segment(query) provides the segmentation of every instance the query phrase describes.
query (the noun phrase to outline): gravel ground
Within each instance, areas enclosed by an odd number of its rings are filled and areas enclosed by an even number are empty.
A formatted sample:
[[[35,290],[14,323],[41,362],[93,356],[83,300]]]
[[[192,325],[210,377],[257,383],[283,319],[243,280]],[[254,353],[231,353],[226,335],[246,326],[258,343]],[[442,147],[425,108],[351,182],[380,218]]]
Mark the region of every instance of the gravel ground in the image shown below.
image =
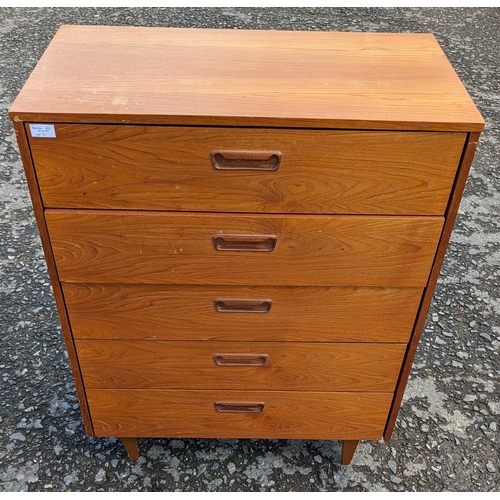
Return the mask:
[[[500,9],[342,9],[190,9],[52,9],[2,8],[0,16],[0,262],[0,491],[393,491],[499,491],[500,485],[499,463],[500,365],[498,353],[500,345],[500,173],[499,132],[500,110]],[[351,466],[340,466],[340,441],[197,440],[140,439],[141,458],[136,462],[129,461],[119,440],[91,438],[85,436],[47,272],[14,135],[7,113],[9,107],[60,24],[90,24],[295,30],[429,32],[435,35],[488,123],[481,139],[433,303],[391,442],[361,442]]]

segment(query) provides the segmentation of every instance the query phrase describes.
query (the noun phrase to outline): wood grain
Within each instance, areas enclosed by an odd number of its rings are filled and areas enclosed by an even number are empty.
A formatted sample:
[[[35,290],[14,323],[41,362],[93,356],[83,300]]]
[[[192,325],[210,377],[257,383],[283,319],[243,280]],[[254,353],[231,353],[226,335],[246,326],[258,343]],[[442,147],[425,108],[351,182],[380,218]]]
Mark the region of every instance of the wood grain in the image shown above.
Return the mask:
[[[97,436],[144,437],[250,438],[285,439],[380,439],[392,397],[392,393],[360,393],[261,391],[221,391],[161,390],[89,389],[87,393]],[[262,413],[216,412],[213,404],[219,401],[229,401],[247,403],[265,403]]]
[[[243,388],[247,390],[288,390],[390,392],[394,389],[407,344],[346,344],[255,342],[173,342],[118,340],[77,340],[76,344],[78,357],[86,388],[91,389],[186,389],[237,390]],[[229,360],[234,365],[217,365],[214,356]],[[247,365],[235,363],[250,362],[262,358],[263,364]]]
[[[61,281],[72,282],[178,284],[222,284],[330,286],[368,286],[421,287],[426,283],[443,223],[443,217],[287,216],[249,216],[170,214],[156,212],[80,211],[46,209],[45,214]],[[212,241],[213,235],[221,236],[225,234],[246,235],[276,235],[276,249],[271,252],[217,251]]]
[[[419,130],[480,131],[484,126],[483,120],[433,36],[428,34],[349,33],[188,29],[129,27],[62,26],[9,111],[12,120],[61,122],[194,124],[242,126],[273,126]]]
[[[281,287],[139,285],[63,283],[64,295],[74,337],[78,339],[193,340],[261,341],[372,342],[407,342],[412,329],[422,292],[421,288]],[[217,297],[241,299],[272,299],[272,307],[267,314],[237,313],[220,313],[215,310],[214,301]]]
[[[303,213],[443,215],[466,136],[458,133],[361,132],[355,131],[219,128],[190,127],[75,125],[62,124],[56,126],[56,138],[31,138],[30,143],[45,207],[57,208],[99,208],[189,211]],[[279,150],[283,155],[278,171],[238,171],[218,170],[213,167],[210,152],[221,149],[235,151],[262,150]]]

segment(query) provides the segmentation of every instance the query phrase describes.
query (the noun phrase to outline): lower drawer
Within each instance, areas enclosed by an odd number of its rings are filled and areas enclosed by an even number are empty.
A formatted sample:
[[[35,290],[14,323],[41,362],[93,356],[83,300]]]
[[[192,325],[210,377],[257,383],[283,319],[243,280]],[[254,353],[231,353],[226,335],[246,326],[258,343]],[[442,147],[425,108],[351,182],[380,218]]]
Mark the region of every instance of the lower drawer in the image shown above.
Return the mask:
[[[344,344],[257,342],[178,342],[99,340],[77,340],[76,345],[79,363],[86,387],[91,389],[106,388],[130,388],[211,389],[292,390],[388,392],[393,391],[395,386],[407,344]]]
[[[393,393],[339,393],[305,392],[194,391],[136,390],[101,390],[89,389],[87,395],[95,436],[145,437],[226,438],[299,439],[378,440],[382,437]]]
[[[409,340],[422,292],[419,288],[297,287],[231,286],[92,284],[62,283],[64,295],[74,338],[81,339],[203,340],[242,341],[386,342],[402,343]]]

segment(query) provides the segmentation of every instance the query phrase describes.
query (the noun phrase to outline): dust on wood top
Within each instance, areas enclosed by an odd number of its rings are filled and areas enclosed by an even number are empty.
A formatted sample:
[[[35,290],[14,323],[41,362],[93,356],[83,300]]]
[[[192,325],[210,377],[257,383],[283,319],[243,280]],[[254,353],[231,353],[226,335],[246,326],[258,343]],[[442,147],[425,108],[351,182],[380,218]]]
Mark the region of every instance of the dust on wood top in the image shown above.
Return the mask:
[[[62,26],[9,111],[13,121],[154,123],[208,125],[317,127],[418,130],[479,131],[484,128],[484,121],[433,36],[429,34],[352,33],[229,30],[85,26]]]

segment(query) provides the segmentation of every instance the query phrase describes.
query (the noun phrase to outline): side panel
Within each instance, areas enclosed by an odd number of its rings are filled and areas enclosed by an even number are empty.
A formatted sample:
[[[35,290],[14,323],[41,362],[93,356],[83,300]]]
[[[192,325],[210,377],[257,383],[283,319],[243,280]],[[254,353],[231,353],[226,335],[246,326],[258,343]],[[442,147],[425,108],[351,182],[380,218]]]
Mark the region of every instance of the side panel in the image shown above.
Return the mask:
[[[85,430],[88,436],[95,436],[92,425],[82,378],[77,359],[76,352],[59,279],[51,246],[44,215],[44,211],[37,182],[36,176],[27,140],[25,128],[22,123],[14,122],[14,127],[24,168],[41,239],[50,278],[60,319],[67,350],[74,379],[84,424]]]
[[[406,386],[421,335],[426,321],[427,315],[433,296],[454,224],[471,165],[480,135],[479,133],[471,133],[466,144],[461,162],[452,192],[449,205],[446,213],[444,226],[427,286],[425,290],[413,332],[403,364],[403,368],[399,379],[384,435],[384,439],[388,440],[391,438]]]

